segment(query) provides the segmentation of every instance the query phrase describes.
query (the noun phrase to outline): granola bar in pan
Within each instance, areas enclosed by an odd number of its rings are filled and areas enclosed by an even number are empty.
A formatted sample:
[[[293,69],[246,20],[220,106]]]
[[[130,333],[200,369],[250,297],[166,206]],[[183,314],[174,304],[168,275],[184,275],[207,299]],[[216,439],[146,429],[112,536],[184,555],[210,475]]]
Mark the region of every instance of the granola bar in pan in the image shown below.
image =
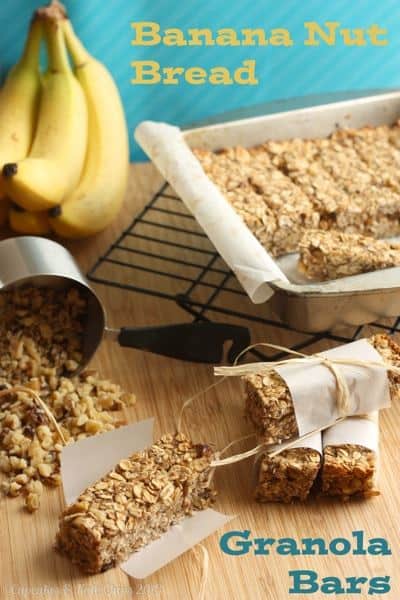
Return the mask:
[[[373,238],[356,234],[348,234],[337,231],[308,230],[303,236],[299,245],[299,256],[298,269],[309,278],[319,281],[330,280],[390,267],[400,266],[400,243],[394,243],[384,240],[377,240]]]
[[[263,147],[247,149],[239,147],[223,150],[217,153],[194,149],[194,153],[201,163],[205,172],[224,194],[227,199],[263,245],[275,255],[283,254],[296,249],[301,236],[305,229],[318,226],[319,218],[310,200],[292,180],[274,166],[269,155]],[[254,210],[259,214],[259,219],[254,219]]]
[[[268,142],[251,148],[235,147],[214,152],[198,149],[193,150],[208,177],[215,183],[258,239],[273,256],[279,256],[296,250],[304,230],[314,228],[325,230],[338,229],[347,233],[357,233],[378,238],[400,235],[400,126],[396,124],[391,127],[386,126],[357,129],[341,129],[329,137],[308,140],[296,139]],[[260,216],[264,209],[265,215],[256,220],[251,216],[255,205]]]

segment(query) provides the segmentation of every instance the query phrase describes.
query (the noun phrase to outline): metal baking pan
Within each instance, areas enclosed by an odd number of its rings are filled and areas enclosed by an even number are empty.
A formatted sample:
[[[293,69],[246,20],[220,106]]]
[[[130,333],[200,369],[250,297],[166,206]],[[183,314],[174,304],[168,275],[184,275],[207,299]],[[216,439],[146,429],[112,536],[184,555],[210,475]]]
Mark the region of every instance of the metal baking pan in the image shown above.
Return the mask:
[[[270,280],[271,296],[268,301],[273,310],[283,322],[300,331],[317,332],[328,330],[338,326],[360,325],[388,317],[400,316],[400,267],[392,268],[321,283],[307,282],[296,270],[297,254],[290,254],[274,260],[275,264],[288,279]],[[268,139],[282,140],[298,137],[303,138],[326,137],[339,127],[357,127],[393,124],[400,116],[400,92],[396,91],[299,109],[194,128],[181,132],[188,147],[199,147],[210,150],[239,145],[250,147],[262,143]],[[136,137],[158,167],[157,148],[151,152],[143,145],[140,134]],[[174,168],[179,168],[179,157],[175,158]],[[174,184],[167,172],[160,171]]]

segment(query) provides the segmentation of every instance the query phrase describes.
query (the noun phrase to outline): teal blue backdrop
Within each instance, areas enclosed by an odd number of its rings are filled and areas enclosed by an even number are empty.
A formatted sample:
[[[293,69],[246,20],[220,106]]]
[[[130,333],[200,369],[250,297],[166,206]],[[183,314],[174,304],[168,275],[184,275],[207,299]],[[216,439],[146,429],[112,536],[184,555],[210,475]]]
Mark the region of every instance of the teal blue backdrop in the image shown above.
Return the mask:
[[[270,100],[334,91],[400,87],[400,0],[302,0],[213,0],[209,2],[190,0],[66,0],[66,5],[78,32],[90,50],[110,68],[121,90],[131,134],[132,159],[144,158],[133,139],[133,131],[136,124],[144,119],[164,120],[178,124],[184,124],[222,112]],[[284,27],[290,30],[296,43],[291,47],[190,47],[178,48],[161,46],[135,47],[131,45],[132,34],[131,21],[158,21],[162,28],[210,27],[214,29],[229,27],[240,29],[244,27]],[[132,75],[131,60],[157,59],[162,65],[188,67],[196,65],[207,67],[218,65],[234,68],[248,57],[257,60],[258,86],[194,86],[184,83],[177,86],[151,85],[133,86],[130,82]],[[389,43],[387,47],[347,47],[339,43],[335,46],[305,47],[303,22],[312,20],[322,23],[327,20],[339,20],[343,27],[367,27],[374,23],[387,28]],[[0,9],[0,64],[3,75],[19,54],[32,10],[41,4],[40,0],[3,0]]]

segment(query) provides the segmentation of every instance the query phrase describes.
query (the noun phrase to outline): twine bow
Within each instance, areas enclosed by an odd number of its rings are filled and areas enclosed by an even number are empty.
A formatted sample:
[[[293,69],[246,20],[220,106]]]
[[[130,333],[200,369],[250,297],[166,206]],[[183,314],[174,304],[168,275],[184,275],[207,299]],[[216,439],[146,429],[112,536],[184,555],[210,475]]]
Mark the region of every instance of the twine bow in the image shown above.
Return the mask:
[[[329,358],[318,353],[312,355],[308,355],[282,346],[266,343],[257,343],[243,350],[237,357],[233,366],[214,367],[214,375],[221,376],[225,377],[234,376],[244,376],[252,374],[268,374],[279,366],[301,364],[307,365],[316,364],[321,364],[330,370],[335,377],[336,385],[336,401],[339,417],[348,416],[350,408],[350,391],[344,375],[338,366],[342,365],[366,367],[377,367],[400,375],[400,368],[377,361],[367,360],[361,360],[353,358]],[[275,349],[300,358],[290,358],[277,361],[273,361],[250,363],[243,365],[238,365],[237,363],[243,355],[250,350],[258,347],[266,347]]]
[[[252,374],[266,375],[274,371],[277,367],[289,364],[302,364],[306,365],[321,364],[330,370],[335,377],[336,385],[336,403],[339,416],[336,420],[285,443],[280,444],[275,450],[268,452],[269,457],[273,457],[294,446],[299,442],[307,439],[315,434],[323,431],[347,418],[354,416],[349,414],[351,397],[349,388],[344,375],[338,367],[341,365],[358,366],[366,368],[371,367],[377,367],[400,375],[400,367],[393,366],[379,361],[361,360],[350,358],[329,358],[320,354],[309,355],[278,345],[262,342],[248,346],[237,356],[232,366],[214,367],[215,376],[222,376],[220,380],[207,387],[185,401],[181,409],[178,419],[178,431],[180,430],[184,411],[198,397],[204,394],[225,381],[227,377],[236,376],[244,376]],[[260,362],[241,365],[237,364],[241,357],[249,351],[258,347],[265,347],[277,350],[298,357],[274,361]],[[223,466],[241,461],[256,455],[262,450],[267,448],[272,444],[262,443],[249,450],[226,458],[220,458],[223,453],[233,445],[251,437],[255,437],[255,433],[232,442],[221,451],[216,453],[211,465],[213,467]],[[369,419],[369,415],[353,415],[359,418]]]

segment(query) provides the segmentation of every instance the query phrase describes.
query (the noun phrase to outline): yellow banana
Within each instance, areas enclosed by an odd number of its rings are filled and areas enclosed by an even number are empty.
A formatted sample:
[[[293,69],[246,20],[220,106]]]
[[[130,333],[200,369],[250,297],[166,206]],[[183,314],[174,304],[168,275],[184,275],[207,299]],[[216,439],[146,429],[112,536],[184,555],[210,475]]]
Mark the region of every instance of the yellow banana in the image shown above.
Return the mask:
[[[10,71],[0,92],[0,170],[5,162],[18,161],[26,157],[30,149],[36,125],[40,91],[39,53],[42,36],[42,23],[35,19],[31,24],[24,50],[19,61]],[[7,203],[3,206],[3,197],[0,201],[2,216],[8,210]],[[1,193],[1,185],[0,184],[0,197],[5,195]]]
[[[68,238],[82,238],[96,233],[107,227],[114,219],[120,210],[126,193],[129,163],[129,143],[124,113],[118,90],[111,76],[105,67],[88,53],[74,32],[71,23],[65,20],[63,25],[67,46],[73,59],[76,75],[84,91],[87,100],[89,112],[89,128],[88,151],[82,178],[77,188],[66,197],[62,205],[50,211],[50,224],[54,231],[61,236]]]
[[[49,223],[47,211],[41,212],[30,212],[15,206],[11,206],[9,213],[9,222],[12,229],[17,233],[33,235],[46,235],[52,232]]]
[[[48,18],[44,18],[44,29],[47,42],[49,61],[48,73],[43,79],[37,129],[29,157],[21,161],[4,164],[2,171],[2,180],[6,194],[15,202],[26,210],[37,211],[45,210],[59,204],[70,191],[75,188],[80,178],[85,158],[87,142],[87,108],[83,92],[70,67],[62,29],[62,20]]]

